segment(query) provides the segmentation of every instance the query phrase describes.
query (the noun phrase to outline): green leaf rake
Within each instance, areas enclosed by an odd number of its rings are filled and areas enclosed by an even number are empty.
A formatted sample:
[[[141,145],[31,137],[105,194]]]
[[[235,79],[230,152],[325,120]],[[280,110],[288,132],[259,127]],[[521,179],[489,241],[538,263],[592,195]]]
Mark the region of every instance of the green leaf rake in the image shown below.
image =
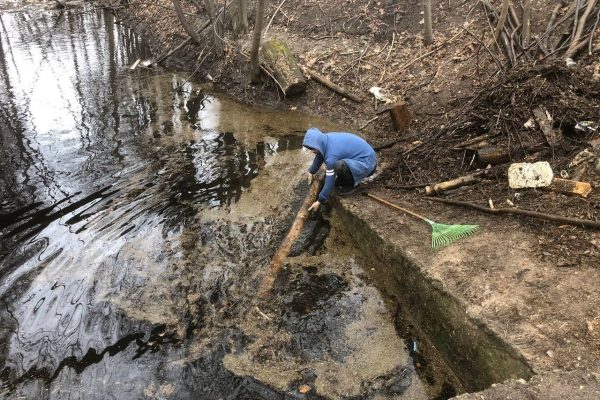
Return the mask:
[[[409,214],[428,223],[432,228],[432,249],[435,250],[448,245],[462,238],[472,235],[479,230],[479,225],[450,225],[437,223],[411,211],[403,208],[387,201],[365,192],[365,195],[379,202],[404,212]]]

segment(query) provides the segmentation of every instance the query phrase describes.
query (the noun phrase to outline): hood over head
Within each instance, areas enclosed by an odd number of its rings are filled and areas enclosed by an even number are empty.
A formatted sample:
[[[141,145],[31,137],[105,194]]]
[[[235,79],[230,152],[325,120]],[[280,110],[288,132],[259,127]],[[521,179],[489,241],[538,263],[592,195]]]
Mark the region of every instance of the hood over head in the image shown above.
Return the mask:
[[[316,128],[309,128],[306,133],[303,142],[303,146],[312,149],[317,150],[322,155],[324,155],[327,143],[327,136],[323,132]]]

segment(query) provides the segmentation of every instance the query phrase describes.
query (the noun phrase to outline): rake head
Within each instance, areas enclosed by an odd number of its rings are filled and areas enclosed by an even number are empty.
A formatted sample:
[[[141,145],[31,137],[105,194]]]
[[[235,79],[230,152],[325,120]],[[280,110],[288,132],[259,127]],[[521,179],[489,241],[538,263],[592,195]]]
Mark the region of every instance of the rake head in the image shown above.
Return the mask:
[[[432,249],[435,250],[448,245],[462,238],[469,236],[478,231],[479,227],[478,225],[451,225],[436,223],[432,221],[428,221],[432,228]]]

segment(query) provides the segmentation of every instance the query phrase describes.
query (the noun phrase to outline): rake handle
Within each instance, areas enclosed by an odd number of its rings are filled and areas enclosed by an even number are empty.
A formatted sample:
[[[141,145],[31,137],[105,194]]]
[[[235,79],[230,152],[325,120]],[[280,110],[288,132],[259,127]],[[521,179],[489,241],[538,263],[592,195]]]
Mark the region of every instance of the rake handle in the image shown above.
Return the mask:
[[[424,221],[428,223],[431,223],[431,221],[423,216],[401,207],[397,205],[375,196],[368,193],[365,193],[365,195],[379,202],[404,212]]]

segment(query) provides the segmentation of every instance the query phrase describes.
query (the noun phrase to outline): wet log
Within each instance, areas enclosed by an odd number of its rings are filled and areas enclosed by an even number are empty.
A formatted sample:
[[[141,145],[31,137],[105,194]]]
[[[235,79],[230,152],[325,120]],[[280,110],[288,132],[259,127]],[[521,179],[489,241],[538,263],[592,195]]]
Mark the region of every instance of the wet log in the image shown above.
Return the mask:
[[[511,161],[511,156],[508,148],[500,147],[488,147],[477,150],[477,157],[478,161],[484,164],[491,165],[496,165],[505,163]]]
[[[289,254],[294,243],[301,234],[304,226],[309,215],[308,209],[316,199],[319,192],[323,184],[324,176],[322,173],[317,173],[312,183],[309,192],[306,197],[296,216],[291,228],[277,250],[271,262],[269,269],[263,278],[259,288],[258,295],[261,297],[266,297],[270,291],[285,259]]]
[[[552,181],[551,188],[552,190],[560,192],[560,193],[576,195],[583,197],[587,197],[592,191],[590,183],[558,178],[554,177]]]
[[[453,179],[448,181],[436,183],[425,187],[426,195],[433,195],[445,191],[457,188],[462,186],[469,185],[476,183],[480,181],[480,176],[486,173],[483,171],[478,171],[478,172],[468,175]]]
[[[290,50],[285,43],[275,39],[271,39],[263,44],[261,50],[263,61],[267,68],[273,72],[274,77],[286,96],[295,96],[306,92],[306,82],[303,75]]]
[[[392,120],[394,127],[397,131],[403,132],[406,131],[411,121],[411,115],[408,109],[407,102],[402,101],[393,105],[389,110]]]

